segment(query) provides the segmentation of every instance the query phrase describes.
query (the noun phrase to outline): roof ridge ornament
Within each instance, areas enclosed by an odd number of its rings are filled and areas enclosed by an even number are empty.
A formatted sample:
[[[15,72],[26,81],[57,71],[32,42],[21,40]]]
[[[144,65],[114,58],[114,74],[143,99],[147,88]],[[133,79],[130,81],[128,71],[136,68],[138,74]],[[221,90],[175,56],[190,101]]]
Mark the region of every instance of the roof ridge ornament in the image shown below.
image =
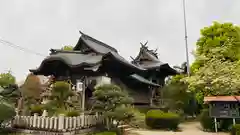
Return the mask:
[[[147,40],[144,44],[141,42],[140,41],[141,47],[141,51],[143,49],[148,52],[154,56],[158,59],[158,52],[157,54],[158,48],[154,49],[156,50],[152,50],[148,49],[148,45],[147,47],[148,42]]]
[[[147,46],[148,42],[147,40],[144,44],[141,42],[140,41],[141,47],[148,48]]]
[[[82,35],[86,35],[81,31],[79,29],[79,33]]]

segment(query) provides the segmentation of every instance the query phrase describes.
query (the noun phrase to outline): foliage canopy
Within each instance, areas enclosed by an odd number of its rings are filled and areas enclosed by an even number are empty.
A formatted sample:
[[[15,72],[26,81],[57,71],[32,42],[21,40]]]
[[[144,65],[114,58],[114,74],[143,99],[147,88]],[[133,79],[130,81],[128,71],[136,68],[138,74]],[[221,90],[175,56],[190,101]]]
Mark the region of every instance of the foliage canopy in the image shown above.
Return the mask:
[[[9,86],[9,85],[17,83],[16,82],[16,78],[12,75],[13,74],[9,71],[5,73],[1,73],[0,76],[0,87],[4,88]]]
[[[116,121],[117,123],[115,126],[117,127],[120,123],[121,122],[125,122],[130,120],[133,116],[132,108],[130,108],[131,103],[132,105],[133,99],[128,96],[128,93],[127,93],[119,87],[115,85],[110,84],[106,84],[97,87],[93,94],[93,97],[95,102],[93,106],[94,109],[99,112],[103,113],[103,114],[108,122],[107,127],[109,130],[113,125],[113,121]]]
[[[72,51],[73,50],[73,46],[67,45],[68,46],[64,46],[60,49],[67,51]]]
[[[240,27],[231,23],[222,23],[214,22],[210,27],[204,27],[201,31],[201,35],[199,39],[196,44],[195,60],[191,66],[192,73],[190,77],[183,78],[182,80],[188,84],[188,89],[196,93],[196,96],[199,103],[203,103],[203,97],[206,96],[229,95],[239,95],[240,91],[240,71],[239,63],[240,57]]]

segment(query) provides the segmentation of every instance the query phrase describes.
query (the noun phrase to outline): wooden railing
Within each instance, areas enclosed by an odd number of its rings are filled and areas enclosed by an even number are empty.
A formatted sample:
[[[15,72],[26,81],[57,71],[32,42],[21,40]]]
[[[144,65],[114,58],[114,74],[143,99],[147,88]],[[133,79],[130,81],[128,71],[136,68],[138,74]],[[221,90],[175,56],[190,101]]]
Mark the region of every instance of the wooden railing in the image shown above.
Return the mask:
[[[36,114],[33,116],[15,116],[14,120],[11,122],[11,126],[16,128],[27,129],[32,129],[36,130],[37,129],[41,130],[56,131],[72,131],[80,129],[84,129],[89,128],[95,126],[99,123],[103,123],[103,118],[102,116],[94,115],[83,115],[75,117],[65,117],[64,115],[60,115],[57,117],[49,117],[39,116]]]

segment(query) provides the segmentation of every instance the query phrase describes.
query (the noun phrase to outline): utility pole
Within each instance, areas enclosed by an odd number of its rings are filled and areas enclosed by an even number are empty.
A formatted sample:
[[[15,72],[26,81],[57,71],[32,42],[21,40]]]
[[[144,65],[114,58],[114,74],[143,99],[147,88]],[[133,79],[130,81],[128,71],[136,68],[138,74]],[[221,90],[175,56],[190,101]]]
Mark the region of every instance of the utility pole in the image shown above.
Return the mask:
[[[189,62],[188,47],[188,42],[187,37],[188,39],[187,32],[187,27],[186,16],[185,1],[186,0],[183,0],[183,7],[184,21],[185,35],[185,51],[186,55],[187,69],[187,73],[189,77],[190,75],[190,66]]]

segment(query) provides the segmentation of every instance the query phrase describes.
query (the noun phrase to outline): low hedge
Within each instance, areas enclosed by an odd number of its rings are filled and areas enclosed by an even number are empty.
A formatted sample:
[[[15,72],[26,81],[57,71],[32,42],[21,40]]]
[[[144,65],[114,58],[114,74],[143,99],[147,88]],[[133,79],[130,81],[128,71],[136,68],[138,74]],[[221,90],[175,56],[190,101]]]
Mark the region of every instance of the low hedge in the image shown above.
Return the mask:
[[[33,116],[36,112],[38,115],[42,115],[44,108],[44,106],[42,105],[33,105],[35,106],[31,106],[30,109],[30,115],[32,115]]]
[[[199,116],[199,120],[201,125],[204,130],[210,131],[214,131],[214,119],[209,116],[209,110],[207,109],[203,109],[200,115]]]
[[[68,117],[76,117],[80,115],[80,112],[78,111],[72,110],[73,111],[68,111],[64,114]]]
[[[231,135],[240,135],[240,124],[235,124],[237,125],[233,125],[231,131]]]
[[[139,110],[135,109],[133,111],[133,118],[129,121],[131,122],[125,123],[131,127],[136,128],[146,128],[145,117],[145,113],[141,113]]]
[[[175,130],[177,129],[180,122],[180,116],[177,114],[176,113],[164,112],[160,110],[151,110],[147,112],[145,121],[147,126],[154,129],[168,129]]]

